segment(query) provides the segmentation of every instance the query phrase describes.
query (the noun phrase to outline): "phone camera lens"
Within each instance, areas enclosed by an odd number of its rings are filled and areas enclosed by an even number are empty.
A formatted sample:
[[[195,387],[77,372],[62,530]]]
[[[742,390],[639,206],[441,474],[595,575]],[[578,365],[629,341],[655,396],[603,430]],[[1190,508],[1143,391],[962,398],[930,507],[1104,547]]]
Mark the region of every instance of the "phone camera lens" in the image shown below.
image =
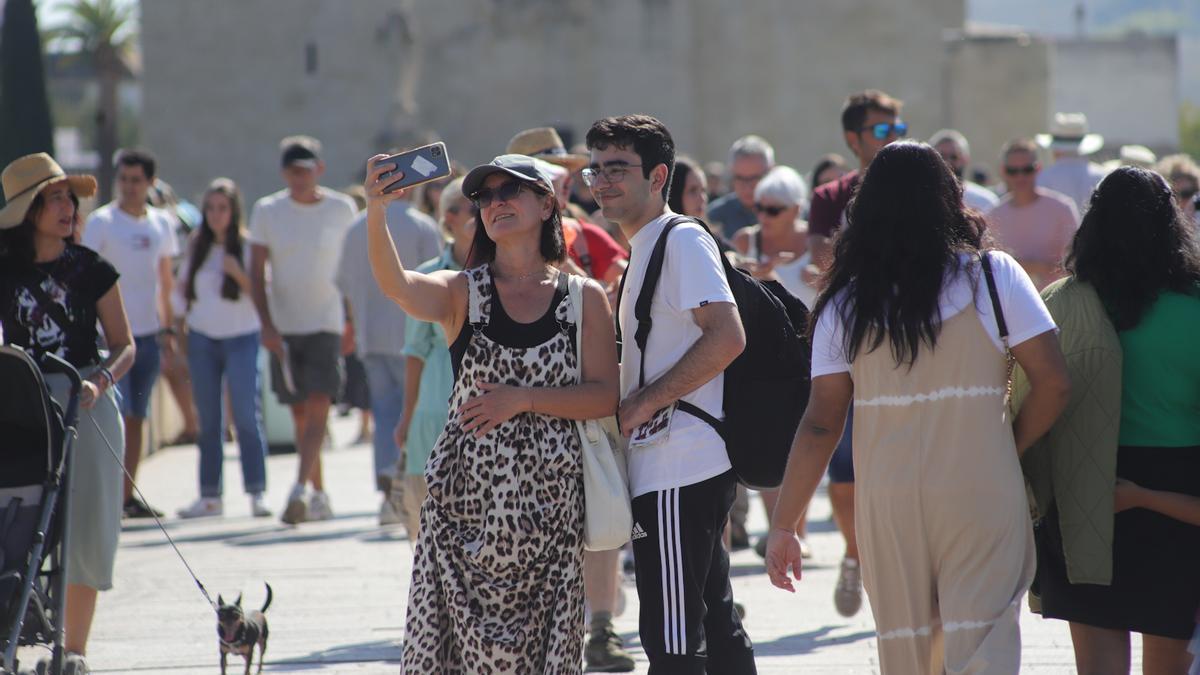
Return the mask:
[[[432,148],[430,153],[432,157],[440,157],[442,153],[440,147],[435,147],[433,148]]]

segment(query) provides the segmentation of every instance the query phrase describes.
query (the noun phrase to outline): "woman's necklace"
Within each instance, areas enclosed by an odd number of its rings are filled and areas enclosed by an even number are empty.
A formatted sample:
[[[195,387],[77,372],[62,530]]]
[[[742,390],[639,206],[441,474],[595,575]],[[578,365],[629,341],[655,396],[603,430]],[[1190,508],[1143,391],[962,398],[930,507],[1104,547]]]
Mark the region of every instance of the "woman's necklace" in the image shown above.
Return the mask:
[[[510,278],[508,280],[520,282],[533,277],[535,275],[541,275],[546,273],[548,269],[551,269],[551,265],[544,265],[540,268],[523,274],[515,275],[511,275],[502,272],[501,276]]]

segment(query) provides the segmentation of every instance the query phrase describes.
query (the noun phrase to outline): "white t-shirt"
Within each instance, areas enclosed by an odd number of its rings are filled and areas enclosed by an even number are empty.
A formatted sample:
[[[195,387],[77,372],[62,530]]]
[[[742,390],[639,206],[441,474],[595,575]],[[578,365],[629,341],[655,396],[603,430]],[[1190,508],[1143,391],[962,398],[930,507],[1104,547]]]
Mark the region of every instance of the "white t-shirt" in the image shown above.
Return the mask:
[[[213,339],[224,339],[245,335],[260,330],[260,321],[249,291],[241,290],[236,300],[230,300],[220,295],[225,276],[223,266],[225,251],[223,246],[214,243],[196,273],[194,281],[195,298],[189,310],[184,294],[185,287],[190,270],[190,249],[187,257],[180,266],[172,299],[173,305],[178,316],[185,316],[189,329]],[[248,242],[243,247],[243,268],[248,273],[250,256]]]
[[[675,227],[669,235],[661,275],[651,305],[653,328],[649,333],[645,357],[645,383],[650,384],[673,367],[703,334],[691,311],[712,302],[735,302],[724,273],[715,241],[700,225],[690,222]],[[712,427],[700,419],[677,411],[673,417],[668,441],[629,452],[628,461],[631,496],[694,484],[721,474],[731,468],[724,442]],[[639,368],[642,357],[634,339],[637,324],[635,306],[654,246],[668,219],[676,214],[668,213],[647,224],[630,240],[631,250],[624,294],[620,301],[619,317],[623,338],[621,377],[622,399],[639,388]],[[724,375],[720,374],[682,399],[718,418],[724,417],[723,394]]]
[[[988,189],[973,182],[965,181],[963,183],[964,190],[963,199],[965,205],[981,213],[985,214],[999,203],[999,199],[995,193]]]
[[[1016,346],[1040,334],[1057,329],[1054,322],[1028,275],[1009,254],[993,251],[989,252],[1001,307],[1007,323],[1010,346]],[[973,301],[984,328],[997,350],[1002,352],[1003,348],[987,287],[977,260],[973,260],[968,268],[969,274],[976,279],[975,294],[971,288],[971,278],[961,273],[944,285],[939,302],[942,320],[947,320],[964,310]],[[840,306],[846,296],[843,290],[818,318],[813,340],[812,377],[851,371],[845,355],[844,342],[844,327],[839,312],[834,311],[834,305]],[[964,253],[960,258],[965,262],[968,256]]]
[[[122,210],[113,202],[92,211],[85,223],[82,244],[98,253],[115,267],[120,275],[120,289],[133,336],[140,337],[156,334],[161,327],[158,298],[160,282],[159,273],[160,260],[178,255],[178,245],[174,232],[174,218],[164,210],[147,206],[144,217],[136,218]]]
[[[273,322],[282,335],[299,335],[323,332],[341,334],[344,329],[344,310],[342,297],[334,282],[345,236],[358,211],[349,196],[324,188],[319,188],[322,199],[312,204],[304,204],[291,199],[286,189],[261,198],[254,206],[250,221],[250,242],[267,247],[270,277],[268,297]]]

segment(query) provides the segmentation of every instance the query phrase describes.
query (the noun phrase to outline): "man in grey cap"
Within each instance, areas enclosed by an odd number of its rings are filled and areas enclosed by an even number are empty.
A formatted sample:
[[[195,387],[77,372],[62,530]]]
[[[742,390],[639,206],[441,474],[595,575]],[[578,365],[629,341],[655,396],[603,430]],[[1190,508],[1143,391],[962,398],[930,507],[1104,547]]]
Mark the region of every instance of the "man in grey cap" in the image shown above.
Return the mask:
[[[318,184],[326,166],[320,158],[321,144],[309,136],[291,136],[281,142],[282,175],[288,187],[258,200],[253,209],[250,222],[252,296],[261,319],[263,345],[272,353],[272,386],[280,402],[291,406],[300,471],[281,518],[288,524],[332,518],[329,500],[323,489],[319,452],[325,436],[329,406],[343,385],[343,355],[353,343],[353,335],[347,324],[343,298],[334,281],[344,237],[357,213],[351,198]],[[314,489],[310,499],[306,494],[306,483]],[[269,288],[266,282],[268,264],[271,270]]]

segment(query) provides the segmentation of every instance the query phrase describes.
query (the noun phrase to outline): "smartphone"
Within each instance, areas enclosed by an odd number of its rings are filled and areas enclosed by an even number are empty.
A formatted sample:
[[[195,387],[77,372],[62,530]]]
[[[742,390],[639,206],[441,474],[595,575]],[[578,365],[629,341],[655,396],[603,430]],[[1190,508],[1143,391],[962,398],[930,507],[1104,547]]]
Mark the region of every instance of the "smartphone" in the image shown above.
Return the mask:
[[[380,181],[386,182],[388,178],[398,173],[403,174],[401,178],[385,188],[385,192],[391,192],[447,177],[451,171],[450,162],[444,142],[438,142],[388,157],[379,162],[385,164],[395,164],[395,168],[380,175]]]
[[[631,435],[628,446],[630,450],[649,447],[665,443],[669,439],[671,424],[676,406],[672,404],[655,412],[650,420],[636,428]]]

